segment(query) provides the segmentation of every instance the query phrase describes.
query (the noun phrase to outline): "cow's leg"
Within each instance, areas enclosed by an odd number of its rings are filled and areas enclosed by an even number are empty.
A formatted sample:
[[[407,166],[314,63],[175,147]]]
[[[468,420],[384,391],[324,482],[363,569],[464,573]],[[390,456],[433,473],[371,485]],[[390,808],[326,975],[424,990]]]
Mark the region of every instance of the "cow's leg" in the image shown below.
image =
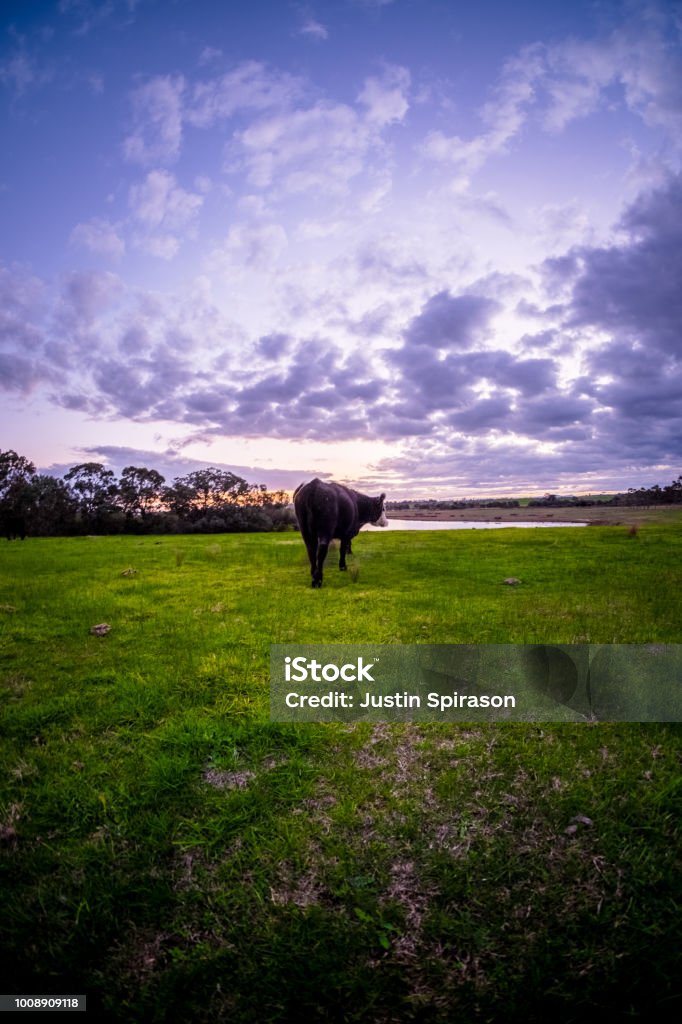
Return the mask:
[[[317,540],[310,538],[312,539],[306,541],[306,544],[310,565],[311,576],[314,576],[316,566],[317,550]]]
[[[301,531],[306,547],[310,563],[311,575],[314,578],[316,566],[317,552],[317,538],[306,529]]]
[[[329,544],[329,540],[319,536],[317,546],[317,553],[315,570],[312,575],[312,588],[319,588],[322,586],[323,574],[323,566],[327,555]]]
[[[346,554],[350,552],[350,539],[341,539],[340,544],[340,552],[339,569],[344,572],[347,568],[346,561]]]

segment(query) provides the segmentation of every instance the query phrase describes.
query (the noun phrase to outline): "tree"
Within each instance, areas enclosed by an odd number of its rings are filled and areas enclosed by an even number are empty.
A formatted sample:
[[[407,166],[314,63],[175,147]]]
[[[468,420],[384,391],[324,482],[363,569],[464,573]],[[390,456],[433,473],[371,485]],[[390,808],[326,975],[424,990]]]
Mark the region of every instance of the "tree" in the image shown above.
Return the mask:
[[[251,485],[249,492],[244,499],[244,504],[252,507],[265,508],[280,508],[288,503],[288,497],[283,490],[275,491],[268,491],[266,485],[263,484],[259,485]]]
[[[113,471],[105,468],[102,464],[92,462],[77,465],[67,472],[64,477],[75,497],[83,524],[90,529],[105,527],[107,519],[116,508],[115,501],[118,491]]]
[[[23,456],[19,456],[14,450],[8,450],[0,453],[0,502],[4,500],[13,493],[25,487],[36,474],[35,465]]]
[[[228,504],[238,504],[240,498],[244,497],[250,489],[247,481],[230,472],[211,467],[191,473],[180,481],[191,487],[196,495],[197,507],[202,511]]]
[[[48,475],[37,475],[30,482],[28,519],[29,525],[29,532],[41,536],[57,536],[71,533],[75,528],[78,505],[64,481]]]
[[[23,535],[26,527],[26,518],[30,508],[30,486],[36,472],[35,465],[24,457],[11,450],[0,452],[0,516],[3,532],[7,532],[8,537],[15,533]]]
[[[128,518],[145,520],[158,506],[161,500],[162,488],[165,482],[165,478],[155,470],[144,467],[127,466],[122,472],[118,487],[119,501]]]
[[[215,467],[211,467],[193,472],[184,477],[175,478],[173,486],[164,490],[164,499],[171,509],[183,518],[195,521],[211,512],[218,512],[226,506],[243,504],[251,489],[250,485],[243,479],[228,471],[221,470]]]
[[[665,488],[665,500],[674,503],[678,503],[682,502],[682,474],[677,479],[671,482],[672,483]]]
[[[161,495],[162,501],[166,505],[170,512],[177,516],[182,520],[189,520],[191,516],[194,502],[196,495],[191,486],[176,479],[172,486],[163,488]]]

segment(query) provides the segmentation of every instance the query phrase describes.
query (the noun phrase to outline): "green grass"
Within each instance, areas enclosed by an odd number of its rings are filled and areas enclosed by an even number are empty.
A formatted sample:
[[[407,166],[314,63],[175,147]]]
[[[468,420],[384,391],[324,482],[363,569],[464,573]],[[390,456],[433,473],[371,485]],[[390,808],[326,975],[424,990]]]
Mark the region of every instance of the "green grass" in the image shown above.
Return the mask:
[[[611,643],[680,642],[682,527],[651,524],[632,537],[622,528],[364,534],[356,540],[352,572],[339,574],[332,551],[322,591],[311,590],[303,543],[293,534],[212,537],[36,539],[0,546],[0,865],[3,992],[85,992],[110,1020],[271,1022],[288,1020],[433,1022],[507,1020],[665,1019],[680,1008],[679,968],[681,735],[678,725],[481,726],[423,725],[292,726],[268,722],[269,643],[362,642]],[[110,623],[108,636],[89,635],[91,625]],[[521,578],[522,586],[504,587],[508,575]]]

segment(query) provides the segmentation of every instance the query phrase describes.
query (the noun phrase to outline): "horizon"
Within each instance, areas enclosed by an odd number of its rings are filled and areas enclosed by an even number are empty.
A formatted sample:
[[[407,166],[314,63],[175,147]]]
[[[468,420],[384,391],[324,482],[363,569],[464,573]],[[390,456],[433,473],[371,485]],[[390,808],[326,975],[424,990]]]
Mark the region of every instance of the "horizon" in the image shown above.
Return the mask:
[[[328,0],[302,5],[260,0],[228,10],[206,0],[172,6],[153,0],[47,0],[36,4],[6,3],[0,21],[0,105],[5,153],[0,169],[0,384],[4,390],[0,448],[17,450],[49,474],[81,462],[152,466],[169,479],[213,464],[271,489],[291,490],[306,477],[333,478],[395,501],[603,493],[668,483],[682,464],[682,363],[680,352],[682,253],[682,24],[678,9],[665,2],[525,0],[513,8],[498,0],[463,9],[434,0]]]
[[[551,496],[559,499],[613,497],[627,492],[630,488],[619,490],[520,493],[511,491],[494,493],[483,493],[476,495],[449,495],[435,496],[429,493],[393,496],[386,495],[387,504],[407,502],[414,504],[427,501],[444,502],[469,502],[473,503],[503,500],[534,500]],[[207,464],[196,464],[196,469],[223,469],[233,473],[242,479],[251,487],[260,487],[264,482],[253,475],[253,467],[229,467],[211,466]],[[61,479],[78,464],[73,464],[47,467],[34,466],[35,472],[40,475],[51,475]],[[280,491],[286,494],[291,504],[295,487],[292,489],[282,486],[268,488],[272,491]],[[175,476],[166,477],[162,474],[166,485],[172,484],[178,476],[183,476],[194,471],[190,468],[186,468],[186,472]],[[152,464],[144,467],[134,467],[155,470],[156,466]],[[120,476],[124,467],[122,463],[115,475]],[[352,487],[352,482],[340,480],[342,484]],[[661,481],[657,481],[647,487],[661,486]],[[105,463],[100,464],[106,469],[113,468]],[[648,485],[639,485],[645,489]],[[299,484],[306,482],[300,479]]]

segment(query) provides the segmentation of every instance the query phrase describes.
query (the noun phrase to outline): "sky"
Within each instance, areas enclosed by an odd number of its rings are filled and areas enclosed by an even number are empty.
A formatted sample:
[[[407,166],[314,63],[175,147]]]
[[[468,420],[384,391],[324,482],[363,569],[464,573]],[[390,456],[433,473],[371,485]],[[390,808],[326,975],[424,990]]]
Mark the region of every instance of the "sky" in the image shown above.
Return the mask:
[[[390,499],[593,492],[671,482],[682,470],[682,3],[560,0],[354,0],[215,2],[208,0],[3,0],[0,15],[0,450],[15,449],[52,474],[83,461],[154,467],[170,479],[206,465],[225,466],[251,482],[289,489],[314,476],[333,478]]]

